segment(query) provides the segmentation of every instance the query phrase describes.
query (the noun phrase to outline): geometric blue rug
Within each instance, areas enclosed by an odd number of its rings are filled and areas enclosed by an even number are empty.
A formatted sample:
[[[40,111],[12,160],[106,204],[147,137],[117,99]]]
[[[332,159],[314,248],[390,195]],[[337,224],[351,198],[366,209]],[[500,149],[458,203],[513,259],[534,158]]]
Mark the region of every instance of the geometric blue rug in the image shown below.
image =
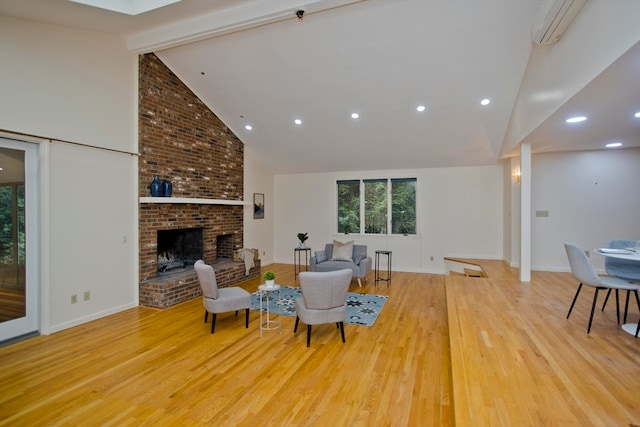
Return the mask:
[[[368,326],[373,325],[389,296],[355,293],[349,292],[346,299],[347,303],[347,317],[345,322],[349,324]],[[300,287],[280,286],[281,293],[279,302],[277,296],[277,292],[271,292],[270,297],[269,308],[271,313],[289,316],[295,316],[295,299],[302,297]],[[259,292],[257,291],[252,294],[252,310],[259,311],[260,307]],[[266,301],[263,301],[263,311],[266,311]]]

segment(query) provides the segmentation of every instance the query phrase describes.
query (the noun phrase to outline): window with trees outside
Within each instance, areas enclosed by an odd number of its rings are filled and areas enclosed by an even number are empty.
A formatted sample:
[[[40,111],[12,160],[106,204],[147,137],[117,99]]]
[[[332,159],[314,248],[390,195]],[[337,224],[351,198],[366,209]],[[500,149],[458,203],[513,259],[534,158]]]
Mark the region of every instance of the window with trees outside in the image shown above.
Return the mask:
[[[25,263],[25,235],[24,184],[0,185],[0,265],[20,265]]]
[[[384,179],[346,180],[337,181],[338,233],[387,234],[411,235],[417,234],[416,223],[416,178],[407,178],[395,179]]]

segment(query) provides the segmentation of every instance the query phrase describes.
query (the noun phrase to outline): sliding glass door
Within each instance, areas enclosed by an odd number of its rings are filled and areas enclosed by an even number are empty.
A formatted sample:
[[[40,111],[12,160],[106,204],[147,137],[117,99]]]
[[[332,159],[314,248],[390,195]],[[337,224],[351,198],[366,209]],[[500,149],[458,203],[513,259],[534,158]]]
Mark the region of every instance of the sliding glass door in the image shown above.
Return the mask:
[[[23,335],[38,331],[39,321],[38,238],[37,175],[37,148],[36,144],[0,138],[0,342]]]

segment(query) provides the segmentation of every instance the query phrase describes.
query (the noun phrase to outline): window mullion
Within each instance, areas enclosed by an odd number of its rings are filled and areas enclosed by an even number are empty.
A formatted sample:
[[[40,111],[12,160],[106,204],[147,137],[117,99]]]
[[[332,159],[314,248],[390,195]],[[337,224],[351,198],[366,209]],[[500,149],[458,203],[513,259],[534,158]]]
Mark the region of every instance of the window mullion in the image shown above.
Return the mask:
[[[366,223],[365,218],[365,185],[364,180],[360,180],[360,229],[359,233],[364,235]]]
[[[387,227],[386,234],[391,236],[392,232],[392,193],[391,178],[387,179]]]

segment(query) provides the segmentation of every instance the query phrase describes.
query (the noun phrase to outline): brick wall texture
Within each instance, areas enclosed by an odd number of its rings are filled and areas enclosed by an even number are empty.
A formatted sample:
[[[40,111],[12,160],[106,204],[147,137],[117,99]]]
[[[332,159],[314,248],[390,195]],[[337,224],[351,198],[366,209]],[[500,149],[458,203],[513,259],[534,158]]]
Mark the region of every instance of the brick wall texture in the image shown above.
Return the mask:
[[[154,54],[139,55],[139,145],[140,153],[138,183],[140,196],[150,196],[149,186],[155,175],[173,183],[173,198],[223,199],[238,201],[243,199],[244,145],[204,103],[183,84]],[[140,304],[149,306],[166,307],[202,295],[194,271],[173,277],[157,276],[157,230],[203,227],[204,238],[203,259],[206,263],[215,265],[218,260],[216,239],[218,235],[230,236],[233,249],[243,248],[243,206],[175,203],[167,204],[141,203],[139,210],[139,256]],[[259,275],[260,264],[251,269],[250,275],[246,278],[243,264],[223,262],[216,270],[218,285],[224,287]]]
[[[140,150],[139,173],[139,195],[150,196],[149,186],[154,176],[172,181],[174,197],[243,200],[243,189],[244,145],[206,105],[194,94],[153,54],[139,56],[139,142]]]

